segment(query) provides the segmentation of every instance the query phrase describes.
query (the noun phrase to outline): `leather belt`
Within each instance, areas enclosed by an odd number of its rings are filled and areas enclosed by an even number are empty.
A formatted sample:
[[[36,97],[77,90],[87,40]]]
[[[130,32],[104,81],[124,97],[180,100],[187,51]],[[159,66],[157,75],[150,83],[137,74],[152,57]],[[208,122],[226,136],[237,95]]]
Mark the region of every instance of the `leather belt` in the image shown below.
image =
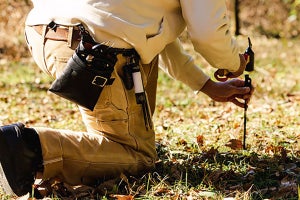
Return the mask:
[[[54,29],[52,29],[48,27],[45,28],[47,29],[46,31],[45,38],[57,41],[68,41],[68,39],[71,39],[71,41],[80,41],[81,37],[80,32],[80,30],[78,30],[78,27],[66,27],[58,26]],[[41,35],[43,35],[43,33],[44,27],[47,25],[36,25],[32,27]],[[72,38],[68,38],[70,37],[70,31],[72,31]]]

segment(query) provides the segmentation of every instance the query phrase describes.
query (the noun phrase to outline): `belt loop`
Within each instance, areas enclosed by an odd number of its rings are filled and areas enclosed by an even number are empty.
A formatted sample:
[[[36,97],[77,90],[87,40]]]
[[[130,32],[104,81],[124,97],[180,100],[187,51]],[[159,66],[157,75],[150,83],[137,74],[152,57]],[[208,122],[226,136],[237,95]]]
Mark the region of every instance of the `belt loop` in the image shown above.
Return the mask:
[[[43,25],[42,30],[42,31],[43,44],[45,44],[46,40],[46,36],[45,38],[48,28],[48,25]]]
[[[67,43],[68,47],[70,47],[71,49],[72,43],[73,33],[74,27],[73,26],[69,26],[68,29],[69,29],[67,39]]]

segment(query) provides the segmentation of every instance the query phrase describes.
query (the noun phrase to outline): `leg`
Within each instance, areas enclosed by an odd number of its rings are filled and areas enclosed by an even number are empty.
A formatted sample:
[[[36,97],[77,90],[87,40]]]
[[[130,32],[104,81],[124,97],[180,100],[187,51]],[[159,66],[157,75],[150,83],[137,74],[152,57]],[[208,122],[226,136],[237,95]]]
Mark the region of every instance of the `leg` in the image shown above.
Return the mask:
[[[118,175],[121,173],[136,174],[153,167],[156,156],[154,141],[154,130],[146,131],[143,120],[141,107],[135,103],[135,95],[133,90],[126,90],[121,79],[122,75],[122,68],[127,60],[120,55],[112,76],[115,78],[113,85],[105,87],[93,112],[83,108],[80,108],[84,121],[87,127],[87,133],[75,132],[67,130],[57,130],[46,128],[36,128],[40,138],[42,148],[44,164],[44,178],[59,177],[64,181],[73,184],[80,184],[85,179],[100,177],[108,177]],[[58,41],[45,40],[31,29],[27,29],[29,45],[34,58],[39,66],[45,71],[53,76],[60,73],[69,57],[73,54],[74,50],[67,45],[66,42]],[[157,77],[157,61],[143,67],[144,71],[145,84],[148,82],[156,86],[156,80],[146,81],[150,77]],[[145,86],[151,101],[151,105],[154,111],[155,97],[156,90]]]
[[[40,141],[36,132],[34,129],[26,128],[22,123],[17,123],[12,125],[4,126],[0,127],[0,185],[6,193],[10,194],[14,194],[20,196],[25,194],[30,191],[31,191],[34,180],[35,173],[43,171],[42,154]]]

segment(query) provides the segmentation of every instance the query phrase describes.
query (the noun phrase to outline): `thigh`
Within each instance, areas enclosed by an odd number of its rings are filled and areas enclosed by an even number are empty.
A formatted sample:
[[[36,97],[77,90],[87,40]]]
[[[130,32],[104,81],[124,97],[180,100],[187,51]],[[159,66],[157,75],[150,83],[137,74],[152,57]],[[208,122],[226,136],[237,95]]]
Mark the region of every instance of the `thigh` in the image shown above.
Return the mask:
[[[61,73],[65,66],[68,60],[72,55],[78,43],[74,42],[71,47],[69,47],[67,41],[57,41],[44,38],[43,36],[36,32],[34,28],[30,26],[26,26],[25,31],[25,36],[28,47],[31,53],[34,60],[41,70],[53,77],[57,77]]]
[[[105,137],[98,134],[78,132],[67,130],[61,130],[46,128],[36,128],[41,141],[44,161],[44,170],[43,177],[45,178],[57,177],[70,184],[77,184],[86,183],[85,181],[97,178],[108,178],[117,176],[124,172],[127,175],[136,175],[144,172],[154,167],[154,160],[135,150],[125,145],[112,141]]]
[[[88,132],[102,134],[110,140],[130,147],[137,151],[141,152],[150,157],[154,158],[156,157],[155,146],[155,135],[153,129],[146,129],[143,114],[142,106],[136,102],[136,98],[134,89],[127,90],[123,84],[122,75],[122,71],[123,67],[126,63],[126,59],[120,55],[114,69],[112,76],[114,79],[113,85],[105,86],[93,111],[81,107],[80,110],[81,111],[83,120],[87,128]],[[148,95],[150,98],[151,110],[154,110],[157,76],[157,64],[150,64],[148,65],[144,65],[141,71]],[[154,66],[156,69],[152,69]],[[151,78],[151,80],[147,79]]]

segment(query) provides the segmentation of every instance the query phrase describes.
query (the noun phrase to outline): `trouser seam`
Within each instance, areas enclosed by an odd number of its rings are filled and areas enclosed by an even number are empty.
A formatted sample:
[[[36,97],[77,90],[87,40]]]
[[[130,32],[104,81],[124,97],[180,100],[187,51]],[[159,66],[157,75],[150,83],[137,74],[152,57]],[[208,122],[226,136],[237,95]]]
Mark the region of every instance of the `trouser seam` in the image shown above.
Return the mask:
[[[142,161],[143,160],[137,159],[136,162],[102,162],[104,161],[100,162],[96,162],[84,161],[76,159],[63,158],[63,162],[70,161],[75,161],[77,162],[89,164],[88,165],[87,169],[90,165],[96,164],[107,165],[105,164],[109,165],[113,164],[124,165],[139,165],[139,163],[144,163],[142,164],[146,163]],[[147,155],[146,157],[148,157]]]
[[[90,162],[86,161],[88,162],[85,161],[72,159],[64,159],[64,162],[69,161],[73,161],[77,162],[84,163],[88,164],[89,166],[94,164],[109,165],[113,164],[124,165],[137,165],[139,163],[145,163],[141,161],[134,162],[128,163],[130,162]]]
[[[61,157],[57,157],[59,158],[50,159],[46,161],[43,162],[44,165],[55,163],[60,162],[64,159]]]
[[[129,95],[130,95],[128,90],[125,87],[123,82],[122,81],[122,86],[125,93],[126,99],[126,107],[127,123],[127,130],[129,135],[134,139],[136,146],[135,150],[136,148],[137,150],[139,149],[139,145],[137,140],[134,134],[131,134],[130,128],[131,112],[129,103],[130,103]]]

